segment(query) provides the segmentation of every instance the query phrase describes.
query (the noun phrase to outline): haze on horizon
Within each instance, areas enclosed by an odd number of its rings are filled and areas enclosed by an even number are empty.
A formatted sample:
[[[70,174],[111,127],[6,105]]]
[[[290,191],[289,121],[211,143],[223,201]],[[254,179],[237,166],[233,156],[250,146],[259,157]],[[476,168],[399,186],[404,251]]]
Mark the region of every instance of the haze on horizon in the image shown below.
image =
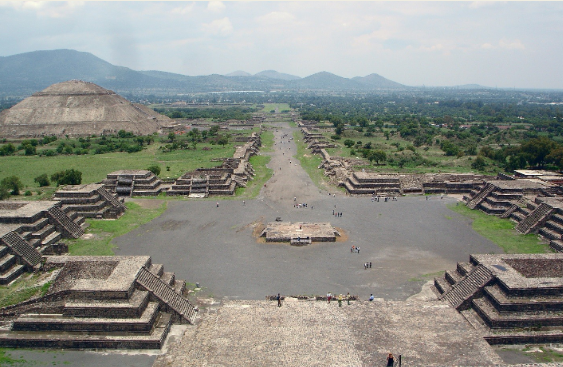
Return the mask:
[[[229,74],[240,69],[252,74],[270,69],[303,77],[322,71],[349,78],[377,73],[386,78],[410,86],[448,86],[472,84],[504,88],[538,88],[563,89],[563,21],[563,2],[299,2],[239,1],[217,2],[58,2],[0,1],[1,57],[39,50],[72,49],[91,53],[113,64],[137,70],[157,70],[189,75]]]

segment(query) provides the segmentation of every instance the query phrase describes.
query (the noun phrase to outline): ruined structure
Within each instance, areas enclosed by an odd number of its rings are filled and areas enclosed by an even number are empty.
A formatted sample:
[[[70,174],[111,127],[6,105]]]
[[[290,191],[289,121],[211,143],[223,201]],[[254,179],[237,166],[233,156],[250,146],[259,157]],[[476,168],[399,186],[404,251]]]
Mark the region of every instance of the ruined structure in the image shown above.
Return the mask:
[[[292,245],[297,246],[301,246],[310,244],[313,242],[336,242],[336,237],[341,235],[330,223],[310,223],[300,222],[296,223],[284,222],[270,222],[262,232],[259,237],[265,237],[266,242],[288,242]]]
[[[170,119],[153,111],[145,106],[131,103],[114,92],[103,88],[95,84],[77,80],[72,80],[53,85],[25,99],[11,108],[0,113],[0,136],[17,138],[28,137],[37,137],[53,135],[58,136],[85,136],[107,134],[116,134],[120,129],[139,135],[148,135],[158,131],[162,124],[170,124]]]
[[[85,185],[68,185],[61,188],[55,192],[54,199],[61,202],[63,210],[68,209],[84,217],[102,219],[117,219],[125,212],[126,208],[122,201],[116,198],[117,195],[111,193],[105,189],[103,184],[87,184]]]
[[[0,206],[0,284],[8,284],[24,273],[37,270],[40,265],[42,255],[65,252],[65,246],[57,242],[62,238],[77,238],[85,234],[81,226],[84,221],[83,217],[68,209],[62,208],[60,202],[52,201],[38,201],[34,202],[16,201],[1,201]]]
[[[504,254],[502,255],[471,255],[469,262],[459,263],[455,271],[446,271],[445,276],[435,279],[434,284],[440,296],[463,315],[484,337],[491,344],[541,343],[562,342],[563,338],[563,254]]]
[[[563,194],[561,187],[548,181],[537,179],[508,179],[506,180],[492,180],[486,181],[464,198],[467,206],[471,209],[478,209],[490,215],[495,215],[505,218],[509,218],[517,223],[515,229],[522,234],[537,233],[549,241],[551,248],[557,251],[563,251]]]
[[[372,172],[355,172],[352,166],[364,163],[357,159],[338,157],[331,157],[325,148],[334,147],[334,145],[327,141],[322,134],[313,131],[309,125],[300,122],[301,130],[304,135],[304,139],[308,144],[308,149],[311,149],[312,153],[321,155],[323,161],[319,168],[324,169],[325,173],[333,184],[344,187],[350,195],[396,195],[417,194],[421,195],[428,194],[458,194],[469,193],[482,185],[485,179],[490,179],[490,176],[468,174],[383,174]]]
[[[186,298],[185,281],[175,279],[174,273],[163,272],[163,265],[152,264],[150,256],[110,256],[82,257],[52,256],[47,258],[44,267],[45,271],[54,271],[54,279],[48,291],[44,296],[0,309],[0,320],[9,326],[7,330],[0,331],[0,346],[8,347],[57,348],[92,348],[161,349],[172,323],[193,323],[198,312]]]
[[[120,196],[156,196],[165,190],[160,179],[152,172],[147,170],[146,170],[120,170],[109,173],[106,178],[102,182],[105,189]]]
[[[210,195],[234,195],[236,187],[245,187],[248,180],[254,175],[254,171],[249,161],[250,157],[256,154],[261,146],[260,135],[254,132],[244,145],[237,146],[232,158],[225,159],[220,166],[212,168],[199,168],[192,172],[188,172],[176,180],[167,192],[167,195],[184,195],[190,197],[207,197]]]

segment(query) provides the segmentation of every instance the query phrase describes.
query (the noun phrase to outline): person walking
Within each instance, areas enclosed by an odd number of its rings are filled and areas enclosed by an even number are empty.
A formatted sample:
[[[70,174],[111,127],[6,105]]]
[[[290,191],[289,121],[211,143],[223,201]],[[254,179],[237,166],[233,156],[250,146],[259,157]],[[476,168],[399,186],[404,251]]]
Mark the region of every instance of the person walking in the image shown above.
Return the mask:
[[[385,366],[389,367],[393,367],[394,365],[394,357],[392,353],[388,353],[387,360],[387,365]]]
[[[348,292],[346,296],[347,304],[350,305],[350,293]]]
[[[277,295],[277,299],[278,305],[276,306],[280,307],[282,306],[281,301],[281,296],[279,292]]]
[[[331,292],[328,292],[327,295],[327,302],[329,303],[331,302],[332,296]]]
[[[219,206],[219,202],[217,202],[216,205],[217,209]]]
[[[373,294],[370,294],[369,300],[370,302],[374,300],[374,298]]]
[[[339,294],[338,299],[338,303],[339,307],[343,307],[342,306],[343,295],[341,294]]]

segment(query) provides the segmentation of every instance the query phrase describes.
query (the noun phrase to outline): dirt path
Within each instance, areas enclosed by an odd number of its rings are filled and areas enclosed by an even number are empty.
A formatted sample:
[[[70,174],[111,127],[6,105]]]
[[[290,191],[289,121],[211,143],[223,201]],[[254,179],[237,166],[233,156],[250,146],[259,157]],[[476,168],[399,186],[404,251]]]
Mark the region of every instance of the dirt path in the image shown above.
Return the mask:
[[[274,150],[271,154],[271,160],[268,167],[274,170],[274,175],[266,184],[262,189],[258,199],[267,201],[270,205],[274,206],[293,207],[294,201],[298,203],[307,203],[321,199],[324,195],[328,195],[328,192],[318,189],[295,156],[297,151],[296,143],[293,139],[293,133],[298,129],[289,127],[286,123],[277,123],[274,132]]]

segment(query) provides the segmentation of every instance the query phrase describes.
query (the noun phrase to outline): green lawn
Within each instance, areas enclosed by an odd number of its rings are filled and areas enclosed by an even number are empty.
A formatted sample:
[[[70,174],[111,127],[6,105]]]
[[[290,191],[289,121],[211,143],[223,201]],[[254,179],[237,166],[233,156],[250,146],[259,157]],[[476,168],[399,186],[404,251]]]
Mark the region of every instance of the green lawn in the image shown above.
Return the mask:
[[[322,189],[326,189],[328,183],[324,174],[324,170],[317,168],[322,162],[322,156],[314,154],[309,150],[307,148],[306,144],[303,139],[303,135],[299,130],[293,133],[294,140],[297,146],[297,153],[294,157],[300,161],[301,165],[311,178],[314,183],[318,188]]]
[[[488,215],[478,210],[472,210],[461,203],[448,205],[448,208],[473,220],[472,227],[477,233],[490,240],[504,250],[505,253],[547,253],[552,252],[548,244],[542,243],[538,236],[534,234],[523,235],[518,233],[514,228],[516,224],[507,219],[503,219],[492,215]]]
[[[0,308],[19,303],[27,300],[34,296],[41,296],[45,294],[49,288],[51,283],[49,282],[42,284],[37,284],[40,274],[30,274],[22,276],[10,285],[4,285],[0,286]]]
[[[161,215],[166,209],[166,200],[160,207],[155,209],[143,208],[139,204],[132,202],[126,203],[127,209],[124,215],[117,220],[109,220],[87,219],[89,226],[85,232],[94,236],[90,239],[85,239],[67,240],[69,247],[69,252],[71,255],[92,256],[109,256],[114,255],[113,249],[114,247],[111,241],[116,237],[123,235]]]
[[[290,107],[288,103],[265,103],[263,108],[261,112],[269,113],[270,111],[275,110],[279,110],[276,112],[280,113],[285,110],[290,110]]]

